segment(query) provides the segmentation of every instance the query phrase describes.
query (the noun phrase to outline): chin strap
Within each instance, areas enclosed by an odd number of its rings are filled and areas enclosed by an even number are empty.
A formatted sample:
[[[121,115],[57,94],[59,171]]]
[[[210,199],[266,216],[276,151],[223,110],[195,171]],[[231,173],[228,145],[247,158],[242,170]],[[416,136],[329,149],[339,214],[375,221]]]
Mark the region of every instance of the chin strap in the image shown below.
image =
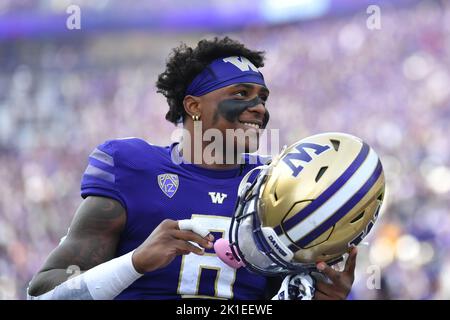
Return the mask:
[[[296,275],[289,275],[285,277],[278,292],[271,300],[312,300],[314,296],[315,292],[315,280],[311,275],[307,274],[300,274]]]

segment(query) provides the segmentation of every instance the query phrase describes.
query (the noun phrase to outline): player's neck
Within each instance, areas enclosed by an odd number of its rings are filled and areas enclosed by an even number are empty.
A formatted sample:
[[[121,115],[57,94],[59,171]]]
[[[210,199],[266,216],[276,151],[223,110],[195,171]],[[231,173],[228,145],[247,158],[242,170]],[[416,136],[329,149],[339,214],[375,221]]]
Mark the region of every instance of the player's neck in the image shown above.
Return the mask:
[[[240,155],[233,155],[232,157],[228,157],[218,148],[212,149],[208,142],[203,141],[194,143],[193,139],[186,143],[185,140],[180,142],[178,148],[180,156],[188,163],[191,163],[203,168],[210,169],[222,170],[238,168],[240,165],[239,161]]]

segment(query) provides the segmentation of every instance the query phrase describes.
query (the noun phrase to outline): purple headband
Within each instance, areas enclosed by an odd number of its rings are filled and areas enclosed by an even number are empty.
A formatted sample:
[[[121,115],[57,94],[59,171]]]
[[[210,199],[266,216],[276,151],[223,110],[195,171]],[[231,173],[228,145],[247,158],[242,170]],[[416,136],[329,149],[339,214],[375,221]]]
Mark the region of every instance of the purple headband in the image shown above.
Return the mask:
[[[186,95],[201,96],[213,91],[233,84],[242,83],[253,83],[265,86],[264,78],[261,72],[245,57],[231,56],[233,57],[221,58],[212,61],[201,73],[197,75],[188,87],[186,91]]]

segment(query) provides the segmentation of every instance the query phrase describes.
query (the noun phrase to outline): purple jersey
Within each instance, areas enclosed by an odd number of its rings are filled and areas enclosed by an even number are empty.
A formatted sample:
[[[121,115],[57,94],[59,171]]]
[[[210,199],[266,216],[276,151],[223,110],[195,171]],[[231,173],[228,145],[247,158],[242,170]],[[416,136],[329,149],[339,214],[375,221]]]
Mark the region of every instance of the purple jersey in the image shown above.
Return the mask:
[[[245,173],[261,163],[259,158],[257,164],[250,164],[246,154],[246,164],[240,168],[228,170],[210,170],[191,164],[176,164],[171,159],[171,153],[176,144],[165,147],[155,146],[136,138],[110,140],[99,146],[90,154],[88,166],[83,176],[81,186],[81,194],[83,198],[94,195],[112,198],[120,202],[127,211],[127,221],[118,245],[116,256],[120,256],[138,247],[164,219],[193,219],[206,226],[217,239],[221,237],[228,239],[229,226],[234,209],[238,186]],[[266,278],[252,273],[243,268],[236,270],[223,263],[210,248],[202,257],[192,254],[177,257],[167,267],[147,273],[122,292],[116,299],[170,299],[193,298],[262,299],[266,285]]]

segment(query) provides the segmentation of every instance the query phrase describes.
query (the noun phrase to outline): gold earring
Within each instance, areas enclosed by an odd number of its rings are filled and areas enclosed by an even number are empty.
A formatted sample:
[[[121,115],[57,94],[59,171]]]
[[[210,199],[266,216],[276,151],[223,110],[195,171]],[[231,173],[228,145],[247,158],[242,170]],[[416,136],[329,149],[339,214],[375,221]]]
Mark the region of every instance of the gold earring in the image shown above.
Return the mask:
[[[199,121],[200,119],[200,115],[192,115],[193,122],[194,121]]]

